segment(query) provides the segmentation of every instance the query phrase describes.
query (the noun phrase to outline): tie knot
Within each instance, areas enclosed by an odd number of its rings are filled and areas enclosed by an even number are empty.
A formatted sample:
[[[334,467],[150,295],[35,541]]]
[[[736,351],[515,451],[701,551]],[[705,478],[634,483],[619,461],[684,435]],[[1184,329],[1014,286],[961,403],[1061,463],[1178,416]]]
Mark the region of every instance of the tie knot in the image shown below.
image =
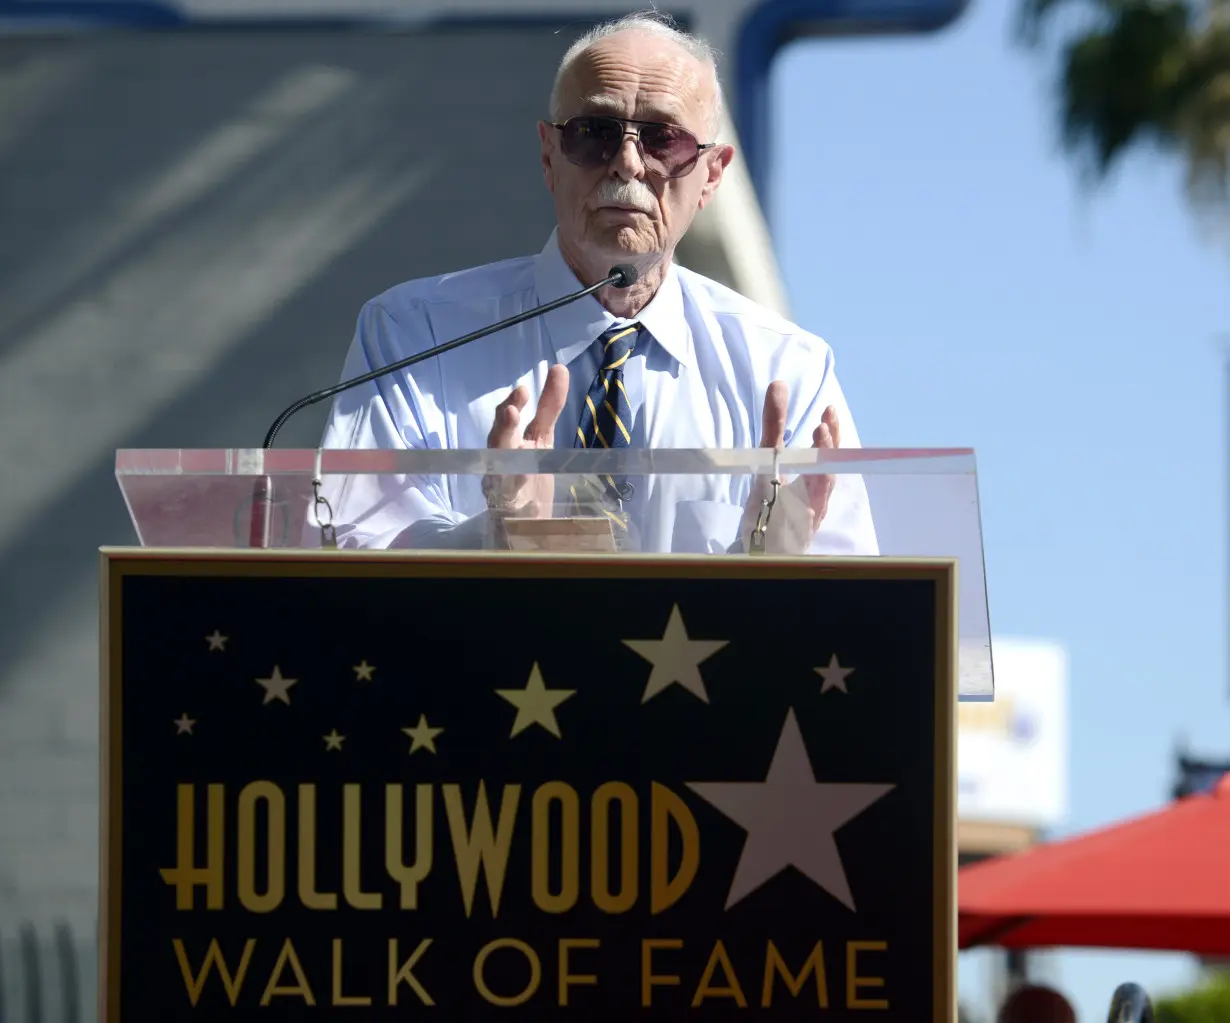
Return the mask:
[[[605,371],[621,367],[630,355],[636,343],[640,330],[639,323],[614,326],[603,332],[599,339],[602,349],[602,357],[601,370]]]

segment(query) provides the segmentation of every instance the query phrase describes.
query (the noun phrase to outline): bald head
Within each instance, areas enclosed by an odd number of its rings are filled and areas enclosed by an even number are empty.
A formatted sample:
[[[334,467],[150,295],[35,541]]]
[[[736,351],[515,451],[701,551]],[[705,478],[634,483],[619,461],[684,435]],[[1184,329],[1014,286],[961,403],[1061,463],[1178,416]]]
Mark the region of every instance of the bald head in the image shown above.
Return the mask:
[[[1075,1012],[1064,996],[1051,988],[1039,985],[1025,985],[1015,990],[1003,1004],[996,1023],[1076,1023]]]
[[[722,97],[715,52],[706,42],[675,27],[671,21],[655,14],[633,14],[595,27],[573,43],[559,63],[550,100],[550,117],[559,122],[594,95],[609,75],[625,78],[631,73],[642,82],[646,93],[661,92],[662,87],[682,88],[685,94],[677,97],[676,107],[694,107],[690,129],[709,140],[717,134],[722,117]]]

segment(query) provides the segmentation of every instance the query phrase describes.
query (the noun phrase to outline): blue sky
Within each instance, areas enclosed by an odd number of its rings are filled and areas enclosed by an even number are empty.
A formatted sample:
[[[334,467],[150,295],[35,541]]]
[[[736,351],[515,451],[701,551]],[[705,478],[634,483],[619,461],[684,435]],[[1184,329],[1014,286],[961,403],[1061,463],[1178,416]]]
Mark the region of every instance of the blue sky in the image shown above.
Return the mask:
[[[896,40],[804,41],[784,50],[775,69],[772,173],[768,211],[796,320],[829,341],[865,446],[968,446],[977,450],[992,629],[997,634],[1054,639],[1069,651],[1070,813],[1061,834],[1082,831],[1166,802],[1175,744],[1183,735],[1198,752],[1230,753],[1230,688],[1226,659],[1226,436],[1224,337],[1230,330],[1230,247],[1205,240],[1184,201],[1180,163],[1148,151],[1135,152],[1106,188],[1090,195],[1080,188],[1075,168],[1059,153],[1050,92],[1051,62],[1016,48],[1010,37],[1012,0],[976,0],[964,19],[940,35]],[[1186,956],[1065,951],[1046,966],[1086,1020],[1104,1019],[1112,989],[1122,980],[1141,980],[1156,994],[1193,976]],[[977,993],[983,970],[964,959],[961,988]]]

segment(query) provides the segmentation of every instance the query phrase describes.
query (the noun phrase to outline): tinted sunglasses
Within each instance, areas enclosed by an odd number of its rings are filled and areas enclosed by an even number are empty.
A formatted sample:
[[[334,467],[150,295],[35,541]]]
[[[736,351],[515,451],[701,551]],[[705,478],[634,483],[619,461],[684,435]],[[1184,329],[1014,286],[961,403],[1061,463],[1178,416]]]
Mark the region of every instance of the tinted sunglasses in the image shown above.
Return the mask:
[[[637,141],[638,150],[648,172],[671,179],[685,175],[693,169],[702,151],[712,148],[716,143],[701,144],[694,135],[680,127],[664,123],[629,120],[609,116],[583,115],[570,118],[561,124],[551,124],[561,132],[561,149],[565,157],[575,165],[591,169],[606,166],[616,156],[626,136],[631,134]],[[629,126],[638,126],[630,132]]]

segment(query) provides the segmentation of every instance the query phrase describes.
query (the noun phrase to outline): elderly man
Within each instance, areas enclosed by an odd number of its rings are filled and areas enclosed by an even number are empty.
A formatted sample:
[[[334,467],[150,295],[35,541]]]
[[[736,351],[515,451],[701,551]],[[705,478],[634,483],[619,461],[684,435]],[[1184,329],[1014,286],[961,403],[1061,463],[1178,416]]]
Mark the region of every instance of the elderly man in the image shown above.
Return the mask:
[[[734,154],[732,145],[714,141],[721,118],[721,91],[713,55],[704,43],[654,16],[634,15],[598,27],[573,44],[561,62],[550,101],[550,119],[539,123],[543,177],[554,200],[557,224],[541,253],[398,285],[369,302],[361,312],[343,375],[353,377],[599,282],[619,263],[636,267],[637,281],[625,290],[609,286],[581,300],[337,397],[322,440],[323,448],[462,448],[647,447],[651,448],[858,447],[857,434],[823,340],[673,261],[675,250],[699,210],[711,201]],[[474,548],[508,543],[496,524],[512,517],[545,518],[568,514],[570,506],[545,477],[492,484],[477,477],[355,477],[345,479],[333,501],[341,546]],[[658,477],[630,485],[607,476],[584,495],[629,532],[631,549],[670,551],[746,551],[765,487],[735,473],[722,477]],[[774,512],[771,535],[780,535],[778,550],[875,554],[876,543],[863,483],[855,474],[799,477]]]

